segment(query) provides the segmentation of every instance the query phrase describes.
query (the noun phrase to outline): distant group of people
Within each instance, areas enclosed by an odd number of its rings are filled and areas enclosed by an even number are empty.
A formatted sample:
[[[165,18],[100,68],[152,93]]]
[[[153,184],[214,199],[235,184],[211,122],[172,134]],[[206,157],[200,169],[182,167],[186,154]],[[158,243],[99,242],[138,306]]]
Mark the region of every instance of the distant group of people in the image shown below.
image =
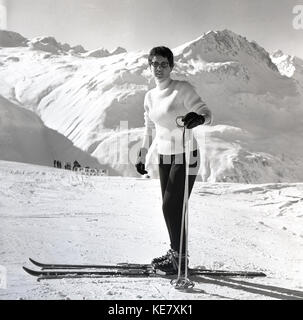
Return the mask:
[[[55,160],[54,161],[54,167],[57,168],[62,168],[62,166],[61,161]]]
[[[75,171],[79,168],[81,168],[81,165],[80,164],[76,159],[73,163],[73,167],[70,162],[65,162],[64,165],[64,169],[68,170],[72,170]],[[62,168],[62,165],[61,161],[55,160],[54,161],[54,167],[57,168]]]
[[[81,165],[77,160],[75,160],[72,166],[71,162],[65,162],[64,165],[64,169],[68,170],[77,171],[83,173],[87,175],[107,175],[107,171],[104,169],[100,169],[90,168],[89,166],[83,167]],[[54,160],[54,167],[57,168],[62,168],[62,164],[61,161],[58,160]]]

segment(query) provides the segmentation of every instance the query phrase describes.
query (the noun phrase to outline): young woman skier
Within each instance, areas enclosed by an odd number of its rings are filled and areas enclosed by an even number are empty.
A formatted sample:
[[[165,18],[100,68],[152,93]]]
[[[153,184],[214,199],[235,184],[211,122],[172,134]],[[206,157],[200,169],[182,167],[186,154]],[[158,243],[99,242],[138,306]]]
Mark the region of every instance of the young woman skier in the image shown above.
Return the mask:
[[[170,76],[174,66],[174,57],[172,52],[168,47],[154,47],[149,53],[148,62],[157,87],[146,92],[144,103],[144,115],[145,129],[142,146],[139,151],[136,168],[140,175],[148,174],[145,168],[146,156],[152,141],[153,129],[156,133],[157,150],[159,158],[159,173],[162,196],[162,208],[171,244],[167,254],[152,260],[153,268],[172,274],[177,273],[179,264],[181,261],[181,268],[188,264],[188,258],[185,254],[186,235],[181,237],[181,226],[186,176],[184,140],[184,132],[176,120],[181,118],[182,126],[188,130],[200,125],[207,125],[212,123],[212,113],[190,83],[186,81],[173,80]],[[193,137],[190,142],[188,186],[188,198],[190,195],[199,169],[200,155],[196,139]],[[183,254],[179,257],[180,248]],[[181,248],[180,238],[183,238]]]

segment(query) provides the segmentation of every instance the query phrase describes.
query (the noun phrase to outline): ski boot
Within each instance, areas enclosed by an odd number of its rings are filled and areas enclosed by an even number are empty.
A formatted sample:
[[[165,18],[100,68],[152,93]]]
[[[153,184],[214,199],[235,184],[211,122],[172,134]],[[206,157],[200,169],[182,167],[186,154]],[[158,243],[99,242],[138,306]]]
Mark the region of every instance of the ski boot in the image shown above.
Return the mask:
[[[158,264],[164,261],[171,255],[172,249],[169,249],[165,255],[152,259],[151,264],[153,266]]]
[[[157,263],[153,264],[153,268],[158,272],[162,272],[165,274],[169,275],[176,274],[178,273],[179,263],[179,255],[177,251],[171,250],[170,249],[170,253],[167,258]],[[183,254],[181,257],[181,272],[184,273],[185,269],[185,260],[186,258],[188,263],[188,258]]]

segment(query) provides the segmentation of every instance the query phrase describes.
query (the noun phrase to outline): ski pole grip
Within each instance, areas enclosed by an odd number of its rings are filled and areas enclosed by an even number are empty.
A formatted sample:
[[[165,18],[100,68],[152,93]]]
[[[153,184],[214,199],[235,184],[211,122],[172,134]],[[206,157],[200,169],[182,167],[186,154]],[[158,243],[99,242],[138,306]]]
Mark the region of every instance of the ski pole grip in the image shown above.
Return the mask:
[[[178,127],[184,127],[184,123],[183,120],[184,116],[180,116],[176,117],[176,123]]]

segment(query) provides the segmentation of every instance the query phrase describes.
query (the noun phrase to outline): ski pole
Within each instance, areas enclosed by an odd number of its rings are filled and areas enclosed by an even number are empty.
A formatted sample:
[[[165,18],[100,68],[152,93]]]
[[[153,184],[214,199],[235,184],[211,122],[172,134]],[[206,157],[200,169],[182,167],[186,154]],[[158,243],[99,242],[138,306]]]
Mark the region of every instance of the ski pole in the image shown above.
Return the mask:
[[[185,179],[184,192],[182,214],[181,228],[180,241],[179,255],[178,268],[178,275],[176,279],[171,282],[175,287],[177,289],[186,289],[191,288],[195,285],[188,277],[188,258],[187,260],[188,252],[188,200],[189,196],[188,181],[190,155],[191,130],[187,130],[182,120],[184,116],[180,116],[176,118],[176,122],[178,127],[183,127],[183,150],[185,154]],[[185,229],[185,264],[184,277],[181,276],[182,262],[182,256],[184,231]],[[186,145],[186,131],[188,133],[187,146]]]

